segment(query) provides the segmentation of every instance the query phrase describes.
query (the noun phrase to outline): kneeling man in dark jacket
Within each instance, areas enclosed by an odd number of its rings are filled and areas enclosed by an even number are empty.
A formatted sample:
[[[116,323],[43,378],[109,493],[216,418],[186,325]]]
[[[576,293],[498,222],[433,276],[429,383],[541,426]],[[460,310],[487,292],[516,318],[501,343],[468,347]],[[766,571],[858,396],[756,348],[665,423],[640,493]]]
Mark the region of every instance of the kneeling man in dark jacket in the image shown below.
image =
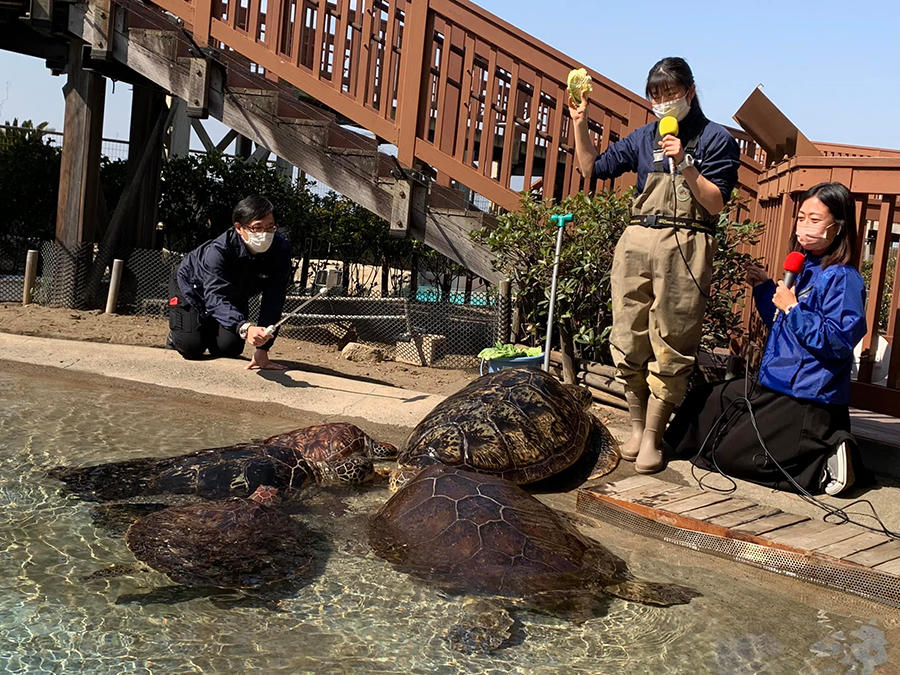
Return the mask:
[[[291,269],[290,246],[285,236],[276,231],[272,204],[262,196],[254,195],[240,201],[233,210],[233,227],[187,254],[171,279],[169,307],[170,329],[169,344],[187,359],[199,359],[207,349],[212,357],[239,357],[246,341],[256,349],[247,368],[284,369],[282,365],[269,360],[268,352],[276,337],[266,333],[266,327],[277,322],[282,314]],[[257,326],[247,318],[249,298],[258,293],[263,293]]]

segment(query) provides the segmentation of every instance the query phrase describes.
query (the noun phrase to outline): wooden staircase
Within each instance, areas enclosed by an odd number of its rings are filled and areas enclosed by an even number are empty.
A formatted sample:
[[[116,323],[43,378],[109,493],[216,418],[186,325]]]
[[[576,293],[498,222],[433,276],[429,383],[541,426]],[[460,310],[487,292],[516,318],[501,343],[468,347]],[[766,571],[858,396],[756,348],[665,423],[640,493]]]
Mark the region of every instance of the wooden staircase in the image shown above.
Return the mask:
[[[491,266],[491,254],[471,242],[467,233],[483,225],[488,214],[469,208],[461,191],[442,186],[400,166],[395,157],[379,151],[376,138],[338,124],[335,112],[304,101],[299,90],[284,82],[276,82],[252,71],[256,65],[235,51],[201,48],[180,22],[155,7],[136,3],[117,5],[101,0],[71,6],[68,21],[69,32],[86,43],[85,65],[101,71],[123,66],[186,102],[190,117],[211,116],[386,220],[398,236],[411,235],[488,280],[499,280],[499,275]]]

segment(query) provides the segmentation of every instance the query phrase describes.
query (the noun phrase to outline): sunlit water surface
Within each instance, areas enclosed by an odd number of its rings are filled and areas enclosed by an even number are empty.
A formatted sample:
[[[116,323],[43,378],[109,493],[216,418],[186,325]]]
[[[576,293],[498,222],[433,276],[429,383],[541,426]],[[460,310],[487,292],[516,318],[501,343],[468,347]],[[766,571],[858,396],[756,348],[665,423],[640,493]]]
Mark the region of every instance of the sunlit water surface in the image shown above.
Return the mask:
[[[685,606],[660,609],[614,599],[605,614],[581,625],[523,610],[513,612],[518,622],[511,645],[490,654],[464,654],[452,650],[443,635],[459,613],[462,601],[400,575],[368,551],[364,521],[388,496],[382,488],[333,497],[318,490],[307,495],[309,507],[297,515],[328,537],[330,552],[316,577],[280,596],[198,592],[176,587],[163,575],[143,568],[112,577],[84,579],[96,571],[136,562],[119,534],[105,530],[92,520],[94,505],[63,494],[45,470],[59,464],[86,464],[151,455],[165,456],[285,431],[283,418],[275,428],[259,415],[178,401],[103,385],[54,381],[47,378],[0,374],[0,566],[0,670],[7,672],[52,672],[151,673],[273,671],[438,673],[442,672],[853,673],[888,672],[896,628],[888,612],[872,612],[872,605],[828,596],[828,610],[819,606],[807,585],[772,579],[770,575],[685,552],[608,527],[608,544],[640,578],[683,583],[704,594]]]

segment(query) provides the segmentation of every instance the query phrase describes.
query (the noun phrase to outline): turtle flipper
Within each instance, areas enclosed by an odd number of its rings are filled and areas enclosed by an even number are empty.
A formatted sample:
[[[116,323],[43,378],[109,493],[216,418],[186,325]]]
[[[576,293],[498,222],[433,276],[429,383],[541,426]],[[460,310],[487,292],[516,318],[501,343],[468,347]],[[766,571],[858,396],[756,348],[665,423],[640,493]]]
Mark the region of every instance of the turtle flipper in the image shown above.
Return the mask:
[[[649,605],[665,607],[682,604],[687,604],[695,597],[703,595],[694,589],[676,584],[668,584],[628,580],[602,587],[603,591],[609,594],[622,599]]]
[[[603,423],[595,417],[589,441],[596,449],[597,458],[588,480],[597,479],[612,472],[618,466],[620,456],[618,443]]]
[[[443,633],[452,649],[465,653],[488,653],[507,646],[512,636],[512,628],[515,622],[507,609],[497,599],[479,598],[465,602],[458,622],[451,626]]]
[[[49,470],[47,475],[64,483],[65,490],[84,499],[101,501],[130,498],[145,493],[149,482],[158,471],[160,460],[156,458],[143,458],[90,466],[76,467],[59,466]]]

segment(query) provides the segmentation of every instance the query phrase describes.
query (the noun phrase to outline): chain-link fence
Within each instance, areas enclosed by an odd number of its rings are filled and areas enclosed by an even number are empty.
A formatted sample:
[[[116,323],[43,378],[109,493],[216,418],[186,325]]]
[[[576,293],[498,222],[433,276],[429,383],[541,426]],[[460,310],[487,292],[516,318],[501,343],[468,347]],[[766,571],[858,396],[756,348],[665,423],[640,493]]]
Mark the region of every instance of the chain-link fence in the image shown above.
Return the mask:
[[[378,349],[385,358],[413,364],[441,368],[477,368],[479,350],[494,343],[500,333],[498,320],[503,314],[495,287],[484,287],[474,292],[446,292],[426,286],[386,284],[391,292],[385,297],[372,288],[367,295],[350,295],[341,283],[343,274],[331,275],[333,269],[318,264],[303,285],[296,281],[289,285],[284,314],[298,313],[288,317],[279,334],[285,338],[343,347],[351,341]],[[73,252],[54,242],[42,242],[39,248],[40,254],[32,301],[39,304],[75,307],[82,306],[101,306],[109,285],[109,268],[93,279],[92,261],[105,259],[92,244]],[[182,254],[163,250],[135,249],[124,261],[117,305],[117,313],[146,315],[167,319],[168,285],[171,274],[183,258]],[[16,246],[21,252],[20,261],[9,274],[0,277],[0,302],[21,302],[28,241]],[[250,317],[258,316],[260,296],[250,300]],[[390,270],[392,277],[403,279],[403,270]]]

